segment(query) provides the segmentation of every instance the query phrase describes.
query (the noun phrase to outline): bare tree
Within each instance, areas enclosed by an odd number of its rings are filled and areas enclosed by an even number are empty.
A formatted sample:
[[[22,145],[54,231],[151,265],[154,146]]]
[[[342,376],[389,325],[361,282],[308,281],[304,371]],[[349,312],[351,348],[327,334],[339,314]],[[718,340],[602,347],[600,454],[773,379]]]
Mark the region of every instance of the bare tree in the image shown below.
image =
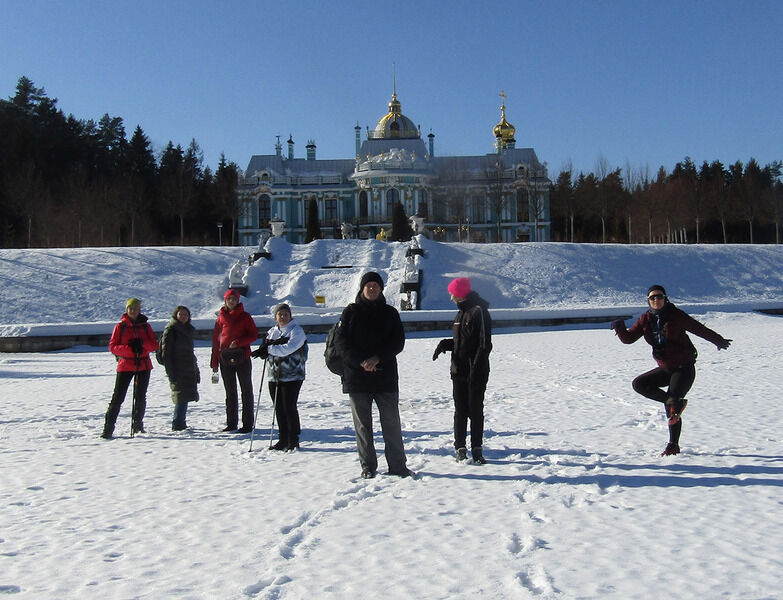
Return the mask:
[[[504,166],[502,158],[498,157],[494,164],[486,169],[486,177],[488,184],[488,195],[491,208],[495,218],[496,226],[496,241],[501,242],[501,229],[502,213],[506,206],[507,202],[507,197],[504,188],[503,178],[504,176]]]

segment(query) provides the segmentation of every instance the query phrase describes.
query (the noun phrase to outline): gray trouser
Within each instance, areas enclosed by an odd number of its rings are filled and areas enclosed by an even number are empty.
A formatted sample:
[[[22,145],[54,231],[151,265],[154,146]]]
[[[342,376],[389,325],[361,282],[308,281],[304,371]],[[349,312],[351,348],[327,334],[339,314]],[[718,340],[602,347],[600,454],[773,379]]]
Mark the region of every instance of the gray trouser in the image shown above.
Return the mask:
[[[360,393],[350,393],[349,395],[356,434],[357,448],[362,468],[377,471],[377,458],[373,438],[372,415],[372,401],[375,400],[379,413],[382,432],[384,440],[384,452],[389,470],[393,473],[398,473],[406,470],[406,458],[403,445],[399,408],[399,393],[394,392]]]

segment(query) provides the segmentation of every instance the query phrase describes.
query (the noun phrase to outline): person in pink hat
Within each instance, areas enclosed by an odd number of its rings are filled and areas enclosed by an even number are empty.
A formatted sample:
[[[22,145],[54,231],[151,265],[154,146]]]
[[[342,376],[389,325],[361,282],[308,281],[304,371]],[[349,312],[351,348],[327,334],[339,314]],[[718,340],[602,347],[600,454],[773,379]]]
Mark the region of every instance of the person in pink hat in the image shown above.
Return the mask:
[[[453,322],[453,337],[444,339],[439,342],[433,355],[433,360],[446,351],[451,351],[450,373],[453,385],[454,413],[454,441],[457,462],[467,462],[467,452],[466,443],[468,418],[470,422],[471,451],[474,464],[485,464],[486,460],[483,455],[484,397],[490,370],[489,355],[492,349],[491,336],[492,323],[488,308],[489,304],[471,289],[470,278],[462,277],[453,280],[447,287],[451,299],[457,306],[459,311]]]

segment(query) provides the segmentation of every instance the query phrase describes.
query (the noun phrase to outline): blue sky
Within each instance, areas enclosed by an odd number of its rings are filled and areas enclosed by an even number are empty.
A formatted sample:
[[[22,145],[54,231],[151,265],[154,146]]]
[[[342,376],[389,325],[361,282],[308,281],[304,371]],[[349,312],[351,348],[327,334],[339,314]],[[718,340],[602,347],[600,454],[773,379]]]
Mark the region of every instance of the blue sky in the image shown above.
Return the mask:
[[[244,169],[252,155],[273,153],[276,136],[294,136],[296,157],[303,157],[308,140],[315,139],[318,158],[352,158],[355,124],[372,127],[386,113],[396,64],[396,85],[403,112],[427,133],[435,133],[435,155],[480,155],[493,150],[492,128],[500,119],[501,89],[506,93],[507,118],[516,128],[517,147],[533,147],[554,177],[570,161],[576,171],[592,172],[601,156],[613,167],[648,168],[652,176],[661,164],[669,170],[687,155],[697,162],[757,159],[762,165],[783,158],[783,1],[657,1],[437,2],[424,0],[388,2],[146,1],[76,1],[0,0],[0,98],[13,96],[17,79],[24,74],[58,100],[61,109],[78,117],[98,119],[105,113],[124,118],[128,138],[139,124],[160,151],[169,140],[184,147],[194,137],[204,151],[205,163],[215,168],[221,152]]]

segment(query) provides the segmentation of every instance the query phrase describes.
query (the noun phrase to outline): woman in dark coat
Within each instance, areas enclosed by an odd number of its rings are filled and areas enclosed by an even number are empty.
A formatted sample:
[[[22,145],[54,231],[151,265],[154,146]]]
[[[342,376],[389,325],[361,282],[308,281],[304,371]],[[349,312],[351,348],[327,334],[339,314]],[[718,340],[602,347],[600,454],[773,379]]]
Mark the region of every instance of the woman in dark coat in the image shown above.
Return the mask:
[[[200,374],[194,350],[194,328],[191,323],[191,314],[187,307],[180,305],[175,310],[161,337],[160,346],[160,354],[169,380],[174,411],[172,425],[173,432],[187,429],[186,418],[188,403],[198,401],[199,397],[197,386],[200,382]]]
[[[467,452],[466,443],[468,418],[470,420],[471,453],[475,464],[486,464],[483,453],[484,405],[485,392],[490,370],[489,357],[492,348],[491,335],[492,324],[488,309],[488,303],[472,290],[469,278],[462,277],[453,280],[447,288],[451,299],[460,309],[453,322],[453,337],[444,339],[440,341],[433,355],[433,360],[446,351],[452,351],[450,370],[453,386],[454,412],[454,441],[457,461],[462,462],[467,461]]]
[[[623,320],[615,320],[610,326],[623,343],[630,344],[643,337],[652,347],[652,354],[659,367],[635,377],[632,385],[634,390],[641,395],[664,404],[669,426],[669,442],[660,456],[676,455],[680,452],[679,441],[682,425],[681,415],[688,402],[685,398],[695,379],[695,364],[697,352],[686,332],[690,332],[714,344],[720,350],[729,348],[732,340],[727,339],[695,320],[668,300],[664,286],[654,285],[648,289],[647,298],[650,309],[640,316],[631,328],[627,330]]]

